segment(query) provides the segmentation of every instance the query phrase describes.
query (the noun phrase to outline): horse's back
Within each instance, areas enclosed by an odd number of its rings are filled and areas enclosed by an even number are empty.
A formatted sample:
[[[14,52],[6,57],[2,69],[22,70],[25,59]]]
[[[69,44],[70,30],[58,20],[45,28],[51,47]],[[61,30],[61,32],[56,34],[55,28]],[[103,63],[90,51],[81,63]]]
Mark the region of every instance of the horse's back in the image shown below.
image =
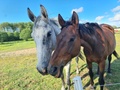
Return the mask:
[[[113,27],[107,24],[100,24],[101,29],[102,28],[107,28],[104,30],[108,29],[109,30],[114,34],[115,32]]]
[[[111,26],[107,24],[101,24],[100,26],[102,29],[104,33],[106,41],[107,49],[108,54],[110,54],[115,50],[116,42],[115,37],[114,28]]]

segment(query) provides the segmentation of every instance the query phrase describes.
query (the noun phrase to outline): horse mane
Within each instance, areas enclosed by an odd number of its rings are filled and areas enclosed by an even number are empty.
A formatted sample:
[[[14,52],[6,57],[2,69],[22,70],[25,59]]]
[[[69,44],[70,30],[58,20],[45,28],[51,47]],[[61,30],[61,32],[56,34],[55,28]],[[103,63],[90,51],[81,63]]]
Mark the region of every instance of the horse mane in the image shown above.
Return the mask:
[[[57,20],[53,19],[48,19],[51,21],[49,22],[53,22],[51,23],[57,26],[60,27],[60,26]],[[42,18],[41,16],[38,16],[35,22],[35,26],[37,22],[43,19]]]
[[[96,23],[90,23],[88,22],[84,24],[79,24],[79,30],[78,28],[81,39],[85,33],[86,34],[87,34],[91,36],[91,35],[95,35],[96,29],[97,27],[98,29],[102,30],[98,24]],[[94,28],[95,26],[96,28]]]
[[[91,36],[91,35],[95,35],[96,31],[96,28],[102,31],[102,30],[99,24],[97,23],[90,23],[88,22],[84,24],[79,24],[78,28],[78,32],[79,32],[81,38],[84,37],[85,34],[87,34]],[[72,22],[70,21],[66,21],[64,26],[63,25],[61,29],[65,28],[64,27],[69,27],[67,26],[72,25]]]
[[[35,22],[35,26],[37,22],[41,20],[41,16],[38,16],[35,21],[34,24]]]
[[[68,21],[66,21],[64,26],[61,27],[61,31],[64,27],[69,27],[67,26],[72,25],[72,22]]]
[[[57,20],[53,19],[50,19],[50,23],[51,22],[55,25],[59,27],[60,27],[60,26]]]

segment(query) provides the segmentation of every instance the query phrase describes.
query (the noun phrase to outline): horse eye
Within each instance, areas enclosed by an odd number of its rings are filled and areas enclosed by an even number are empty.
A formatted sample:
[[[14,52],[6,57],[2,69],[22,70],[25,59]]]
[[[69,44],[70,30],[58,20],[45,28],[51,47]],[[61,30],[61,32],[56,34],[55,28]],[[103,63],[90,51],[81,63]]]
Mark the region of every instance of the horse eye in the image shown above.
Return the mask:
[[[46,27],[47,27],[47,25],[43,26]]]
[[[50,30],[47,34],[47,37],[50,37],[51,36],[51,32]]]
[[[68,42],[73,42],[75,38],[73,37],[69,39],[71,40]]]

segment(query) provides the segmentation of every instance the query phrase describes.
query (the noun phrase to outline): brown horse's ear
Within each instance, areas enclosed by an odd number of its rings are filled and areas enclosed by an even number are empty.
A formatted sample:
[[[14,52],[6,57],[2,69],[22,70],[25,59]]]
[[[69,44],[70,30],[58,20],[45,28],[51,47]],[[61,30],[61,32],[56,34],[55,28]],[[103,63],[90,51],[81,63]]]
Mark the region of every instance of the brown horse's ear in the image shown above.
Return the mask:
[[[73,23],[78,25],[79,23],[79,19],[77,14],[74,10],[73,12],[72,19],[72,23]]]
[[[65,21],[59,13],[58,16],[58,21],[61,27],[63,27],[65,25]]]
[[[33,22],[35,21],[36,17],[28,7],[27,9],[28,15],[30,20]]]
[[[48,15],[46,10],[44,6],[42,5],[40,5],[42,17],[48,19]]]

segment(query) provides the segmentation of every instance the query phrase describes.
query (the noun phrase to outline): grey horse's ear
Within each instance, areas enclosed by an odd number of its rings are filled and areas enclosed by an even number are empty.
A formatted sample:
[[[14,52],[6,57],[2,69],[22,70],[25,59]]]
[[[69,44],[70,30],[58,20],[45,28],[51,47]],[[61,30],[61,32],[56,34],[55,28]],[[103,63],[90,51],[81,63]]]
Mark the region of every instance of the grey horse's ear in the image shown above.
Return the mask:
[[[27,9],[28,15],[30,20],[33,22],[35,21],[36,17],[28,7]]]
[[[64,27],[65,23],[65,21],[59,13],[58,16],[58,21],[61,27]]]
[[[42,17],[48,19],[48,15],[46,10],[44,6],[42,5],[40,5]]]

